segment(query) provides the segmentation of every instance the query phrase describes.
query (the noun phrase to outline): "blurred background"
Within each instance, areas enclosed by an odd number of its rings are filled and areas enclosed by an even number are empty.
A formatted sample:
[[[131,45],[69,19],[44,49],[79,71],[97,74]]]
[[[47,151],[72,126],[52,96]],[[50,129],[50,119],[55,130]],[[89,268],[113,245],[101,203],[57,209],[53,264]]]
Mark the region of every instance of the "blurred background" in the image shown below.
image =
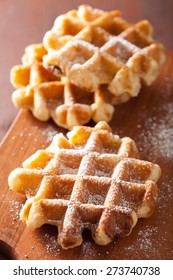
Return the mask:
[[[11,101],[11,95],[13,88],[10,83],[10,69],[15,65],[21,63],[21,58],[24,52],[24,48],[31,43],[37,43],[41,42],[44,35],[52,26],[54,21],[57,16],[77,7],[82,4],[88,4],[94,7],[107,10],[118,9],[122,12],[122,16],[131,23],[144,19],[148,19],[152,24],[154,28],[154,38],[164,44],[169,49],[173,49],[173,38],[172,34],[173,22],[173,0],[111,0],[81,1],[67,0],[63,1],[53,0],[32,0],[28,1],[20,0],[0,0],[0,111],[1,115],[0,120],[0,141],[2,140],[14,119],[18,111],[13,105]]]

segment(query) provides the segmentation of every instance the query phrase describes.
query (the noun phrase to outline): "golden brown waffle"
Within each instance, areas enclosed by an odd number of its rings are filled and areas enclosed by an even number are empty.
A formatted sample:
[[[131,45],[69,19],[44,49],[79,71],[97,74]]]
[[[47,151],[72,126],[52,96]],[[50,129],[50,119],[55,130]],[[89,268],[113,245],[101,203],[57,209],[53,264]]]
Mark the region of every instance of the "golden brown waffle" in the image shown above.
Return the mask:
[[[92,119],[96,122],[103,120],[106,121],[110,121],[114,110],[113,104],[121,103],[128,100],[128,96],[124,95],[119,97],[116,97],[109,92],[105,86],[100,86],[94,93],[83,90],[70,83],[68,79],[64,77],[59,78],[49,69],[45,69],[42,64],[42,58],[46,51],[42,44],[32,45],[26,48],[26,52],[22,59],[24,65],[18,65],[12,68],[11,73],[11,83],[18,89],[12,93],[12,99],[15,106],[18,108],[30,109],[36,118],[42,121],[46,121],[51,117],[57,125],[69,129],[76,125],[81,125],[87,123]]]
[[[42,62],[43,56],[48,53],[47,52],[43,45],[44,44],[32,44],[25,48],[25,53],[22,58],[22,65],[17,65],[12,68],[10,74],[10,78],[12,85],[16,88],[21,88],[25,87],[29,85],[34,86],[44,82],[52,81],[56,80],[60,80],[53,72],[48,69],[44,68]]]
[[[115,236],[124,236],[129,234],[137,222],[138,218],[145,217],[149,217],[154,211],[157,201],[157,196],[158,192],[156,183],[160,176],[161,171],[158,165],[138,159],[138,152],[135,144],[133,140],[129,138],[124,138],[120,139],[118,135],[113,135],[110,127],[104,122],[100,122],[94,128],[81,126],[72,128],[74,129],[67,134],[68,138],[60,134],[54,137],[53,141],[47,149],[38,151],[23,163],[23,168],[17,168],[9,175],[9,185],[12,190],[19,193],[25,194],[28,198],[21,212],[21,219],[32,229],[38,228],[45,224],[57,225],[58,229],[58,243],[65,249],[78,246],[83,242],[82,233],[84,229],[90,229],[94,240],[97,244],[105,245],[112,241]]]
[[[34,86],[40,84],[44,82],[59,80],[61,80],[49,69],[45,69],[42,64],[42,59],[43,57],[47,52],[43,45],[44,44],[33,44],[26,47],[25,52],[25,53],[22,58],[22,65],[17,65],[12,68],[10,74],[10,78],[12,85],[16,88],[21,88],[25,87],[29,85]]]
[[[130,97],[137,96],[141,87],[141,81],[149,85],[155,80],[158,74],[159,65],[163,63],[165,59],[164,47],[152,38],[152,25],[146,20],[141,21],[134,25],[130,24],[120,17],[120,13],[117,11],[106,12],[83,5],[77,10],[71,11],[64,15],[58,17],[51,31],[46,33],[44,39],[44,46],[48,51],[48,55],[44,56],[44,64],[46,68],[50,65],[56,66],[59,71],[59,75],[65,73],[69,80],[77,86],[83,89],[91,91],[96,91],[100,85],[104,84],[108,86],[108,90],[116,96],[127,95]]]

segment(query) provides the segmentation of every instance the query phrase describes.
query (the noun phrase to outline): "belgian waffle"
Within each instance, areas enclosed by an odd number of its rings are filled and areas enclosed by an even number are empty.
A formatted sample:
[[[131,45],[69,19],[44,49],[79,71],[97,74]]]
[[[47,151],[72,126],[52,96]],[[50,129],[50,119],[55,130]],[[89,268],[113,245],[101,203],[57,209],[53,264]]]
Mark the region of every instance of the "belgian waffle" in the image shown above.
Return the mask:
[[[149,85],[157,78],[159,65],[163,63],[165,59],[165,55],[163,46],[152,38],[152,25],[146,20],[141,21],[134,25],[130,24],[121,18],[119,11],[106,12],[83,5],[77,10],[71,11],[64,15],[60,16],[56,19],[52,30],[46,33],[43,41],[45,47],[48,51],[48,54],[44,56],[44,63],[45,67],[54,66],[59,70],[59,75],[65,74],[72,83],[81,88],[90,91],[96,91],[101,84],[107,85],[109,91],[116,96],[127,95],[130,97],[137,96],[140,90],[142,81]]]
[[[129,138],[124,138],[120,139],[118,135],[113,135],[110,127],[104,122],[100,122],[94,128],[81,126],[72,128],[74,129],[67,134],[68,139],[61,134],[56,135],[50,145],[47,149],[38,151],[23,163],[23,168],[17,168],[9,175],[9,186],[13,191],[24,194],[28,198],[21,212],[21,219],[32,229],[38,228],[45,224],[50,224],[58,226],[58,243],[65,249],[78,246],[83,242],[82,233],[84,229],[90,229],[95,242],[101,245],[105,245],[112,241],[115,236],[123,236],[128,235],[136,224],[138,219],[142,217],[147,218],[152,214],[156,205],[158,192],[156,183],[160,176],[161,171],[158,165],[138,159],[139,155],[135,144],[133,140]]]
[[[116,97],[109,92],[105,86],[101,86],[94,92],[84,91],[73,84],[65,77],[58,78],[51,69],[44,69],[42,61],[43,55],[45,55],[46,51],[42,44],[38,44],[34,45],[31,45],[26,48],[25,54],[22,59],[23,65],[14,66],[11,71],[11,81],[13,86],[17,88],[12,95],[12,101],[17,108],[22,108],[31,110],[34,116],[41,121],[46,121],[51,117],[57,125],[69,129],[76,125],[81,125],[89,122],[92,118],[96,123],[102,120],[109,122],[111,120],[114,109],[114,104],[119,104],[128,100],[128,96],[125,94],[119,97]]]
[[[17,65],[12,68],[10,74],[10,78],[12,85],[16,88],[20,88],[25,87],[28,85],[33,85],[31,86],[37,85],[43,82],[48,81],[59,80],[49,69],[45,69],[42,64],[42,59],[43,57],[47,52],[43,45],[44,44],[32,44],[25,48],[25,53],[22,58],[22,65]]]

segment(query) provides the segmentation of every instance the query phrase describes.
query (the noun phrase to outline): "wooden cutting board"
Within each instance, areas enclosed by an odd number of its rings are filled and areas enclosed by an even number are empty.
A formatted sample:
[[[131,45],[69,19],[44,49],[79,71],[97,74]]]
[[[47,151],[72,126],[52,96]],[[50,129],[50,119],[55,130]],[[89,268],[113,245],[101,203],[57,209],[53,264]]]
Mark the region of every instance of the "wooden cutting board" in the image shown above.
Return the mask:
[[[8,187],[8,175],[14,168],[19,167],[24,160],[38,149],[46,147],[51,141],[53,136],[58,132],[66,133],[66,131],[56,126],[51,122],[43,123],[35,119],[30,112],[24,111],[20,112],[0,147],[0,252],[13,259],[173,259],[173,53],[169,52],[166,61],[156,82],[150,87],[143,87],[139,96],[127,103],[116,107],[114,116],[110,124],[114,132],[121,136],[127,136],[131,137],[135,140],[141,154],[141,158],[159,164],[162,169],[162,176],[158,183],[159,193],[158,207],[150,219],[140,219],[130,236],[117,239],[107,246],[100,246],[95,244],[91,237],[89,232],[84,232],[84,243],[79,247],[67,250],[64,250],[56,243],[57,231],[56,227],[46,225],[39,229],[32,231],[25,226],[19,219],[19,212],[25,200],[23,196],[12,192]]]

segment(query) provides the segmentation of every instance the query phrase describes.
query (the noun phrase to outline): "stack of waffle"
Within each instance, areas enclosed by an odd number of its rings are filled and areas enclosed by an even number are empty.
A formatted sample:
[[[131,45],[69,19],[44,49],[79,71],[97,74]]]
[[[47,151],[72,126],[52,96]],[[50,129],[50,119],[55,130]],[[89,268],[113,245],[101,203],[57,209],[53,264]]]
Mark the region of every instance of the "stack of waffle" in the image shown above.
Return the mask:
[[[25,54],[22,60],[23,65],[15,66],[11,72],[11,79],[12,83],[17,89],[12,96],[13,103],[19,108],[26,108],[30,109],[35,117],[42,121],[46,121],[51,117],[57,125],[70,129],[76,125],[82,125],[88,123],[92,118],[96,123],[103,120],[108,122],[111,120],[114,110],[114,105],[128,101],[130,98],[138,95],[141,87],[142,82],[149,85],[156,79],[159,67],[165,59],[165,55],[163,46],[152,39],[152,28],[150,23],[145,20],[133,25],[122,19],[118,11],[106,12],[83,5],[77,10],[73,10],[57,18],[51,31],[46,32],[43,40],[43,44],[33,45],[26,48]]]

